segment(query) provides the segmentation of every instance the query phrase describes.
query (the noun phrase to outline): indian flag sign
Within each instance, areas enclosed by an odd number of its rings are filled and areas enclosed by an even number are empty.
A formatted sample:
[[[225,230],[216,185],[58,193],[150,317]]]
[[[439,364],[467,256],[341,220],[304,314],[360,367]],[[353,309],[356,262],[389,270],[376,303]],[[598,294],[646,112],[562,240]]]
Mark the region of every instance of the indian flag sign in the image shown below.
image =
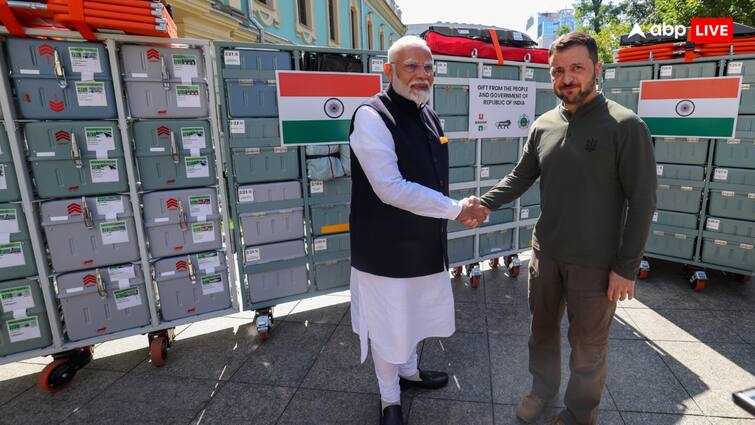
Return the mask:
[[[365,100],[381,91],[382,81],[380,74],[332,73],[277,71],[279,117],[282,146],[320,144],[348,143],[350,122],[355,111]]]
[[[663,137],[733,138],[739,106],[740,96],[741,77],[720,77],[716,78],[703,78],[641,81],[638,114],[649,127],[652,136]]]

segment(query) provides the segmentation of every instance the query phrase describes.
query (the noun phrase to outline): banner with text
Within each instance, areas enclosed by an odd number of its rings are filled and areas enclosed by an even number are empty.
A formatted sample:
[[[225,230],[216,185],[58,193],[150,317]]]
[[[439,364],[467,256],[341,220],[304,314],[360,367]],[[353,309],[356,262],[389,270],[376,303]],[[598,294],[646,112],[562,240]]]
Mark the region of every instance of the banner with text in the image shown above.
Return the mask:
[[[536,83],[523,81],[484,79],[469,79],[469,138],[527,137],[535,115]]]

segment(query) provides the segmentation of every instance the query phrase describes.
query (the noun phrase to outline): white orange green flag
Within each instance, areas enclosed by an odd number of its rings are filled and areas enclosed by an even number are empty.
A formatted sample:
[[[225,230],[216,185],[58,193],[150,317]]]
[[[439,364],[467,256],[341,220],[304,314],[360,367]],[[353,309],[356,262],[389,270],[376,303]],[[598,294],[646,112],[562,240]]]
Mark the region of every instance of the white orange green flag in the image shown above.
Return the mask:
[[[640,96],[638,106],[638,114],[647,125],[652,136],[660,137],[734,138],[740,98],[741,77],[719,77],[715,78],[704,78],[657,80],[641,81]]]
[[[382,79],[380,74],[334,73],[313,72],[277,71],[279,117],[282,146],[344,143],[348,143],[350,122],[355,110],[367,99],[381,91]]]

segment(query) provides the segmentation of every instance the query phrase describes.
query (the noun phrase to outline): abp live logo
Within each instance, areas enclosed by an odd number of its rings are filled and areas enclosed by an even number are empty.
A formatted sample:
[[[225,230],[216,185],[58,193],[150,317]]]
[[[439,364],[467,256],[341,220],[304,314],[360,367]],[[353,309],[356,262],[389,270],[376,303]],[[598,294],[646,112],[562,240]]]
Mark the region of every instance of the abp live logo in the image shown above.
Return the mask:
[[[700,43],[727,42],[733,41],[733,18],[691,18],[690,31],[687,38],[688,41]]]

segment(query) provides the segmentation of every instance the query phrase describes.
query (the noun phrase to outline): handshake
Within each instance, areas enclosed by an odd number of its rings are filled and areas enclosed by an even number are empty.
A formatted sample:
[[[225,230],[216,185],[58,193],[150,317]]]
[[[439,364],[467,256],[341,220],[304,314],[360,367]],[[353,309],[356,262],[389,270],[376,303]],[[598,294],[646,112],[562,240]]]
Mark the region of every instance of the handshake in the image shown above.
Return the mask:
[[[471,228],[475,228],[481,225],[487,218],[491,211],[486,207],[482,205],[480,199],[475,196],[471,196],[462,200],[461,199],[462,211],[456,218],[457,221]]]

